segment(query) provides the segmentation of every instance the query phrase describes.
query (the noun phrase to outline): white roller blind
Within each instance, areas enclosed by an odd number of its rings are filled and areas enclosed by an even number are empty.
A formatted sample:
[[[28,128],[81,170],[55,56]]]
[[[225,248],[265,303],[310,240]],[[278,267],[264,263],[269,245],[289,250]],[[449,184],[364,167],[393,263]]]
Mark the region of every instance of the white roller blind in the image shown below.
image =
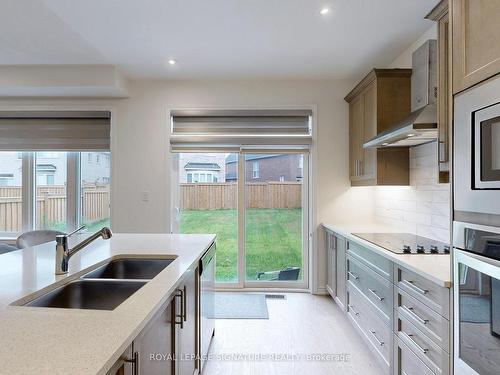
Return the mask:
[[[205,110],[201,111],[191,110],[171,111],[171,119],[172,123],[170,139],[172,150],[177,151],[198,146],[208,148],[212,147],[233,148],[246,144],[258,145],[263,144],[276,144],[307,145],[311,143],[312,136],[311,131],[312,110]]]
[[[110,149],[110,112],[104,111],[81,112],[71,111],[16,112],[15,111],[0,112],[0,150],[9,151],[65,151],[80,150],[97,151]]]

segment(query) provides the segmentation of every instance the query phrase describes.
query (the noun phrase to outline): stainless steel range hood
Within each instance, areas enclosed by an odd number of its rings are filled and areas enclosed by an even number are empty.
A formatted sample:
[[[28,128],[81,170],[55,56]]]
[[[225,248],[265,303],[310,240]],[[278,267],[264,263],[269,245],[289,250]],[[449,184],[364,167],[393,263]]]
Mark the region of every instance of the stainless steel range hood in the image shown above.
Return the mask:
[[[364,143],[363,148],[402,147],[410,147],[430,142],[436,140],[438,135],[437,124],[437,110],[436,106],[437,90],[437,42],[434,40],[428,40],[412,54],[411,101],[411,112],[409,116],[397,123],[387,130],[380,133],[375,137]]]

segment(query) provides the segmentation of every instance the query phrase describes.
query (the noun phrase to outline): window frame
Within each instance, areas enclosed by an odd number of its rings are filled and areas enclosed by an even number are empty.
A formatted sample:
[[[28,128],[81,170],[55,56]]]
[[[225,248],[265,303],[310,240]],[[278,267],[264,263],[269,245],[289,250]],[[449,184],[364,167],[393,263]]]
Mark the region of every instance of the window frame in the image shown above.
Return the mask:
[[[254,160],[252,163],[252,178],[255,179],[260,178],[260,167],[259,162],[258,160]]]

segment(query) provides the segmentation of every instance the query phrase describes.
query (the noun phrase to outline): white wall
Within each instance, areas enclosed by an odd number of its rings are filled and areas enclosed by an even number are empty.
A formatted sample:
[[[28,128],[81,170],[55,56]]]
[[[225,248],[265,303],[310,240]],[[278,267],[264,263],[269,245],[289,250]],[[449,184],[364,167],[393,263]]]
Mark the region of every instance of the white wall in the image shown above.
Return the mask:
[[[404,51],[391,63],[389,64],[388,68],[412,68],[412,53],[426,41],[429,39],[437,39],[437,24],[435,23],[427,30],[414,42]]]

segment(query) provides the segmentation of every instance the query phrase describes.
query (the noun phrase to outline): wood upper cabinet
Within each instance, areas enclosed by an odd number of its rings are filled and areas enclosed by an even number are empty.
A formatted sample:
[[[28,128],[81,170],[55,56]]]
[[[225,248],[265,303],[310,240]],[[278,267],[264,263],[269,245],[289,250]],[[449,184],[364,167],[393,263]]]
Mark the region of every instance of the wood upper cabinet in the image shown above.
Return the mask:
[[[500,38],[500,1],[494,0],[451,0],[452,27],[453,71],[453,93],[457,93],[495,75],[500,73]]]
[[[438,86],[437,109],[438,137],[438,178],[440,183],[449,183],[449,177],[451,154],[450,140],[451,122],[453,115],[452,110],[453,102],[451,82],[452,82],[451,49],[451,33],[448,0],[442,0],[426,17],[426,18],[437,22],[437,46],[438,52],[437,61],[438,67],[437,72]]]
[[[410,113],[410,91],[411,69],[373,69],[345,98],[350,107],[349,113],[350,117],[350,178],[352,186],[395,185],[409,185],[409,148],[392,147],[381,149],[363,149],[363,143],[402,120]]]

